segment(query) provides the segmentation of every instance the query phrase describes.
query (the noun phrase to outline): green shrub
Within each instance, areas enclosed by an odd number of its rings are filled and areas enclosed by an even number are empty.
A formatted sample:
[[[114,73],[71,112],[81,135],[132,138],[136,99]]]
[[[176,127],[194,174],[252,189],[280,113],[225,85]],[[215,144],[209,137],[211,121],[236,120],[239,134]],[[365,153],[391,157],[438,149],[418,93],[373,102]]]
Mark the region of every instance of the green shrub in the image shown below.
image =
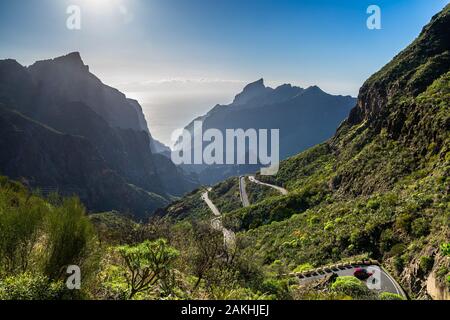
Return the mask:
[[[310,270],[314,268],[310,263],[306,263],[302,264],[296,267],[293,271],[293,272],[298,273],[304,272]]]
[[[27,193],[19,193],[14,190],[20,190],[20,188],[14,184],[15,188],[7,187],[0,189],[0,269],[8,273],[25,272],[31,260],[31,253],[37,241],[46,209],[44,201],[35,197],[29,197]]]
[[[411,228],[411,224],[413,219],[412,215],[408,213],[401,213],[396,219],[395,223],[397,228],[398,228],[406,232],[409,232]]]
[[[398,243],[394,245],[389,252],[389,256],[398,256],[404,253],[406,249],[406,247],[405,245],[401,243]]]
[[[168,245],[166,240],[161,239],[151,242],[147,240],[140,244],[133,246],[121,246],[117,248],[117,251],[123,259],[125,268],[127,269],[125,276],[129,289],[129,299],[133,298],[138,293],[148,290],[158,282],[163,281],[172,276],[172,266],[174,261],[179,255],[178,251]]]
[[[414,220],[411,225],[411,231],[413,235],[417,237],[426,236],[429,232],[429,225],[428,221],[424,218],[419,218],[415,220]]]
[[[399,274],[403,271],[404,267],[404,260],[402,256],[395,256],[394,261],[393,261],[395,269],[397,273],[398,274]]]
[[[432,268],[434,264],[434,258],[432,257],[426,256],[422,256],[420,259],[420,269],[423,274],[427,274]]]
[[[48,231],[46,248],[47,256],[44,268],[46,274],[52,279],[57,279],[65,273],[65,268],[69,265],[75,265],[82,266],[90,254],[95,238],[94,228],[86,215],[84,207],[77,198],[62,199],[62,203],[47,214],[46,221]],[[87,268],[83,268],[85,276]]]
[[[403,300],[405,299],[401,296],[400,295],[388,292],[382,292],[381,294],[380,292],[379,299],[382,300]]]
[[[46,276],[37,274],[24,273],[16,276],[10,276],[0,281],[0,300],[54,300],[62,298],[65,290],[64,282],[51,282]]]
[[[36,274],[42,274],[53,280],[58,280],[65,276],[67,265],[77,265],[83,268],[83,279],[87,278],[90,270],[85,263],[91,253],[91,249],[95,236],[93,228],[85,213],[85,209],[77,198],[63,199],[55,194],[45,200],[37,195],[31,193],[19,183],[11,182],[7,179],[0,177],[0,272],[5,277],[32,272]]]
[[[271,278],[265,280],[262,284],[262,286],[261,291],[265,294],[272,295],[276,296],[277,299],[291,299],[291,297],[289,289],[289,282],[284,279],[282,280]]]
[[[362,299],[369,298],[372,294],[363,282],[352,276],[339,276],[331,286],[332,290],[338,293],[346,295],[356,299]]]
[[[450,256],[450,243],[442,243],[440,247],[441,251],[444,256]]]
[[[367,203],[367,208],[374,210],[376,210],[380,207],[380,203],[378,199],[370,199]]]
[[[382,252],[385,252],[390,250],[394,245],[397,241],[396,237],[392,229],[386,229],[381,233],[380,240],[380,245]]]

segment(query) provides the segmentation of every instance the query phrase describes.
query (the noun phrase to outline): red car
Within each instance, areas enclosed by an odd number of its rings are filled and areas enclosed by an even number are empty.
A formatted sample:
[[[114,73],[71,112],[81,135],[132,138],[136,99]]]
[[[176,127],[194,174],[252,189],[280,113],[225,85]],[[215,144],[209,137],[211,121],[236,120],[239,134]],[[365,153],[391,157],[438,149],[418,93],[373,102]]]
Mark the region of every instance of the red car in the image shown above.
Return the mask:
[[[374,274],[369,272],[366,269],[362,268],[356,268],[353,274],[354,276],[360,280],[366,280]]]

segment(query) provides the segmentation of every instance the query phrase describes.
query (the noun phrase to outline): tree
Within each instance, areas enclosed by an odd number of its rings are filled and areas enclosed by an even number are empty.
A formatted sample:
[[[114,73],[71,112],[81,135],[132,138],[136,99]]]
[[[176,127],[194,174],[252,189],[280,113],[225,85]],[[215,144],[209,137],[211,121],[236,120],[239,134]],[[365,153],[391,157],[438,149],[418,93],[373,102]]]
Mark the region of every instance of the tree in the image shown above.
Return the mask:
[[[86,268],[87,260],[94,249],[95,237],[94,229],[89,219],[86,214],[86,210],[78,198],[65,198],[63,199],[57,199],[54,207],[47,213],[46,217],[47,243],[47,258],[45,262],[45,273],[51,279],[58,279],[65,275],[66,269],[68,265],[73,265],[84,266],[83,271],[83,276],[86,277],[89,268]]]
[[[213,229],[209,224],[201,223],[195,223],[193,226],[193,243],[194,251],[190,259],[192,265],[193,271],[197,278],[197,282],[194,286],[194,291],[196,290],[207,272],[212,269],[217,261],[218,257],[226,253],[226,249],[224,244],[223,235],[218,231]]]
[[[171,277],[173,263],[179,254],[177,250],[169,246],[166,240],[160,239],[152,242],[147,240],[140,244],[133,246],[121,246],[116,249],[122,258],[127,269],[125,276],[129,289],[129,299],[132,299],[137,293],[145,291],[149,289],[159,281],[163,281],[165,277]]]

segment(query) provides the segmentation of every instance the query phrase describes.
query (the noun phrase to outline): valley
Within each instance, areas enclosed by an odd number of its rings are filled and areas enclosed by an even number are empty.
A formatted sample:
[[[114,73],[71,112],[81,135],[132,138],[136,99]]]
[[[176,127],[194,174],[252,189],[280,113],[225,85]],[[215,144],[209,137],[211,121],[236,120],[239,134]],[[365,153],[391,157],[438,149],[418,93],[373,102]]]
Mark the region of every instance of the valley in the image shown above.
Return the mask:
[[[215,129],[218,137],[229,129],[280,129],[280,155],[274,175],[266,175],[263,158],[252,164],[175,164],[169,157],[169,149],[153,139],[139,103],[104,83],[93,74],[77,52],[53,59],[38,61],[27,67],[11,59],[0,61],[0,300],[376,300],[428,300],[448,297],[450,290],[450,40],[450,4],[424,26],[417,38],[364,82],[357,98],[328,94],[316,86],[301,88],[287,84],[274,88],[267,87],[262,79],[247,85],[229,105],[218,105],[186,126],[190,142],[200,139],[186,154],[203,156],[203,137],[195,134],[196,121],[202,120],[202,130]],[[82,280],[79,290],[71,290],[65,283],[70,265],[78,267]],[[215,309],[197,309],[190,305],[186,313],[212,315]],[[238,158],[255,156],[244,140]]]

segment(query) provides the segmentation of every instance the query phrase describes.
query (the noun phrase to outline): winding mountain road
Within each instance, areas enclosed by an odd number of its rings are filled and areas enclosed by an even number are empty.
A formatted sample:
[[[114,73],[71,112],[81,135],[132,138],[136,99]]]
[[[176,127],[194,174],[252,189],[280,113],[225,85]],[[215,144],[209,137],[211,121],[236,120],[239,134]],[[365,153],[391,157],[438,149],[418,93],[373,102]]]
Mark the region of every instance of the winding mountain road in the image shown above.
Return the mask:
[[[401,287],[389,273],[382,268],[376,265],[349,265],[344,266],[325,268],[311,272],[297,275],[299,279],[300,283],[307,283],[313,281],[318,280],[334,273],[340,276],[352,276],[357,268],[363,268],[371,272],[375,274],[366,281],[366,285],[370,288],[375,290],[397,294],[407,299],[407,296]],[[246,187],[245,176],[239,176],[239,186],[241,202],[244,207],[250,206],[249,200],[246,191]],[[249,180],[254,183],[267,186],[275,189],[283,195],[287,195],[288,191],[284,188],[259,181],[253,176],[249,176]]]
[[[306,284],[326,277],[334,273],[340,276],[353,276],[356,269],[361,268],[365,269],[374,274],[364,283],[371,289],[383,292],[393,293],[401,296],[405,299],[408,299],[407,295],[393,277],[384,269],[380,266],[376,265],[352,264],[344,265],[325,267],[307,272],[295,274],[301,284]],[[209,198],[208,194],[212,189],[210,188],[203,193],[201,198],[208,205],[214,216],[211,222],[213,228],[223,233],[225,243],[228,248],[235,248],[236,237],[234,232],[225,228],[222,223],[220,211]],[[248,207],[250,205],[246,191],[245,175],[239,178],[239,187],[241,200],[244,207]],[[284,188],[262,182],[258,180],[253,176],[249,176],[249,180],[254,183],[268,186],[277,190],[283,195],[287,195],[288,191]]]
[[[246,191],[246,184],[245,180],[246,176],[240,176],[239,179],[239,185],[240,197],[243,207],[247,207],[250,206],[248,195]],[[248,176],[249,180],[254,183],[270,187],[276,190],[282,194],[283,195],[287,195],[288,193],[289,192],[285,189],[281,187],[262,182],[258,180],[253,176]]]
[[[283,195],[288,195],[289,192],[285,189],[281,187],[274,185],[262,182],[256,179],[255,176],[249,176],[249,180],[254,183],[267,186],[277,190],[279,192]]]
[[[208,190],[203,193],[201,197],[203,201],[207,204],[210,209],[215,217],[211,220],[211,224],[214,229],[222,232],[224,237],[224,241],[227,247],[227,248],[231,249],[235,247],[236,239],[235,233],[234,232],[230,230],[225,228],[222,223],[222,217],[220,212],[218,209],[210,199],[208,193],[213,189],[209,188]]]
[[[250,206],[250,201],[249,203],[248,195],[246,192],[246,187],[245,176],[241,176],[239,179],[239,184],[240,196],[243,207],[247,207]]]
[[[366,281],[366,285],[371,289],[383,292],[387,292],[397,294],[407,299],[407,296],[401,287],[389,273],[379,266],[375,265],[368,265],[353,264],[336,267],[325,267],[318,270],[295,275],[298,277],[301,284],[306,284],[326,277],[334,273],[340,276],[353,276],[356,269],[361,268],[365,269],[374,274],[373,276]]]

